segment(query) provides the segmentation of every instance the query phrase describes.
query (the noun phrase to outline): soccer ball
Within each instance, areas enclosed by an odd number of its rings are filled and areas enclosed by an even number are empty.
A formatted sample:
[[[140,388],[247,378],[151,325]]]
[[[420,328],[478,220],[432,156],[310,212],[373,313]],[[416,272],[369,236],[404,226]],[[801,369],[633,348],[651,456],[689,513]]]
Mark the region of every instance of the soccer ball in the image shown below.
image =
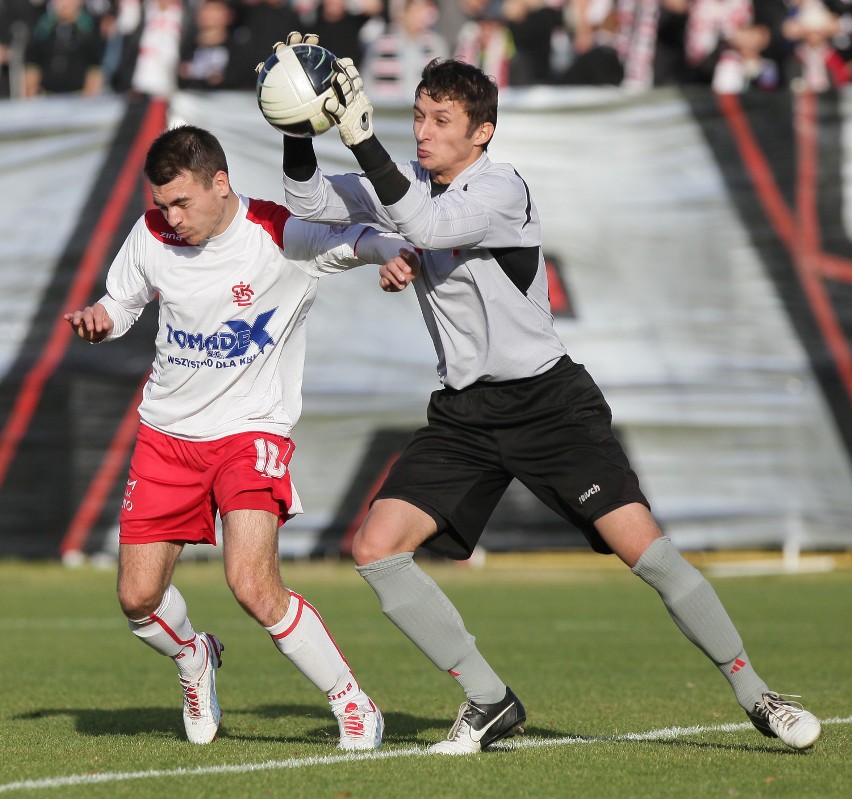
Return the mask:
[[[301,138],[317,136],[329,130],[335,124],[324,111],[323,106],[326,100],[335,96],[332,80],[333,74],[332,66],[335,56],[328,50],[318,45],[301,43],[289,46],[279,46],[259,69],[256,89],[259,107],[267,121],[286,135]]]

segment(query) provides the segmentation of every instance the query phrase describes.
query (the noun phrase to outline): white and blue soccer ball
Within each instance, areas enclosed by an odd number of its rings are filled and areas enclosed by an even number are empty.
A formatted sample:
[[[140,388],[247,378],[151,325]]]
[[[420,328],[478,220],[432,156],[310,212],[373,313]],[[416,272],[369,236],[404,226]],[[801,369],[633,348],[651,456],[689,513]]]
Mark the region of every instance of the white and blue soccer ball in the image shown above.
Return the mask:
[[[332,80],[333,74],[332,66],[335,56],[328,50],[318,45],[301,43],[293,45],[279,45],[271,56],[259,68],[256,88],[259,107],[267,121],[286,135],[302,138],[317,136],[329,130],[335,123],[324,111],[323,106],[326,100],[335,96]]]

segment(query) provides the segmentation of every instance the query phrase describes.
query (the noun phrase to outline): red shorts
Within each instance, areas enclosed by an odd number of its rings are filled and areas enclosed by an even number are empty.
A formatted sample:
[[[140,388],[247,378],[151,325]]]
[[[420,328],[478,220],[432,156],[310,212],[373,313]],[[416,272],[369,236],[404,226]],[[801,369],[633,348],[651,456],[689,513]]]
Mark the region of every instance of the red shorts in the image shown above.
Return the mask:
[[[215,517],[237,509],[265,510],[278,515],[281,525],[293,514],[301,512],[301,505],[291,483],[288,465],[295,447],[291,439],[267,433],[242,433],[211,441],[193,442],[163,434],[143,424],[140,428],[131,462],[120,515],[120,543],[131,544],[167,541],[216,544]]]

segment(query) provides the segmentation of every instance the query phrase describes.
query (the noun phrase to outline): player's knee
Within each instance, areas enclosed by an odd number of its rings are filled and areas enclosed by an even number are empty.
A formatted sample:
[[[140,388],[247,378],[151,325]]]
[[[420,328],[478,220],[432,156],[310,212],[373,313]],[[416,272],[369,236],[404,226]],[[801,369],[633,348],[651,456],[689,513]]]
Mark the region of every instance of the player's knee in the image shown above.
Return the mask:
[[[384,524],[378,519],[373,519],[368,518],[357,532],[352,542],[352,555],[357,566],[364,566],[404,552],[410,552],[416,550],[416,543],[413,547],[407,543],[404,537],[398,535],[396,529],[391,525]]]
[[[234,597],[247,614],[266,626],[276,623],[284,613],[278,609],[287,605],[288,594],[281,581],[279,571],[267,576],[263,571],[255,571],[251,569],[235,569],[231,568],[225,576]]]
[[[378,537],[371,535],[369,529],[363,526],[356,533],[352,543],[352,556],[357,566],[364,566],[386,557],[392,553],[387,553],[384,548],[379,543]]]
[[[375,502],[353,539],[352,548],[352,556],[358,566],[364,566],[399,554],[413,552],[436,532],[437,527],[435,521],[428,515],[405,501],[392,499],[383,499]]]
[[[253,615],[253,611],[261,595],[260,584],[256,576],[250,573],[249,571],[229,569],[226,575],[227,582],[232,593],[239,604],[248,612]]]
[[[127,583],[119,583],[117,594],[119,604],[125,616],[129,619],[142,619],[154,613],[159,607],[163,599],[163,595],[158,587]]]

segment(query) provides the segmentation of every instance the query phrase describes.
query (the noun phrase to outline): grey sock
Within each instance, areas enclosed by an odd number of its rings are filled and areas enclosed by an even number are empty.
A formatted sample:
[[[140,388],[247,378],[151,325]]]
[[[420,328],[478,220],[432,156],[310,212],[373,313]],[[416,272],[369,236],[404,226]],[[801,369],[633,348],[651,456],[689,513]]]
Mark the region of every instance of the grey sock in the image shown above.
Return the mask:
[[[672,618],[683,633],[714,662],[729,682],[741,706],[749,711],[768,688],[755,672],[747,657],[740,637],[725,609],[712,587],[702,574],[685,560],[666,536],[652,543],[631,570],[658,592]]]
[[[490,704],[504,699],[506,687],[477,650],[474,637],[467,632],[462,619],[450,601],[433,580],[413,562],[413,553],[402,553],[355,568],[378,595],[383,613],[438,667],[455,677],[470,700],[479,703]]]

